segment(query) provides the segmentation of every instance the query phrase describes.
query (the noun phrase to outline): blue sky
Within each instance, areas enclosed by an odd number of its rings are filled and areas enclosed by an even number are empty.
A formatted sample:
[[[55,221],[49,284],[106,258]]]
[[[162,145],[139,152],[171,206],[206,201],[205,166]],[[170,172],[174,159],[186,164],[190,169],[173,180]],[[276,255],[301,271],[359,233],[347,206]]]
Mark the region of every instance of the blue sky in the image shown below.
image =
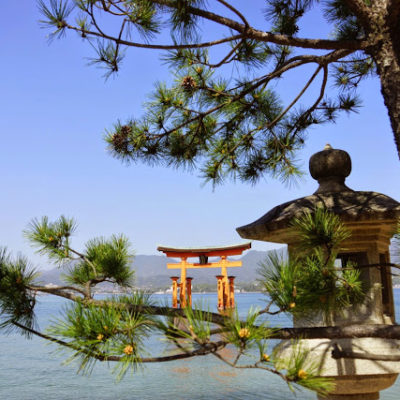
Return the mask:
[[[29,256],[37,267],[48,268],[48,262],[35,254],[23,237],[22,232],[32,218],[47,215],[52,219],[62,214],[76,218],[80,226],[74,242],[79,249],[90,237],[122,232],[129,237],[137,254],[156,254],[157,244],[181,246],[220,245],[242,242],[234,228],[253,221],[278,204],[310,194],[316,190],[316,183],[308,174],[308,160],[311,154],[322,149],[326,143],[350,152],[354,169],[346,183],[355,190],[376,190],[400,200],[399,172],[400,168],[387,115],[376,79],[365,82],[359,90],[365,104],[358,114],[340,117],[336,124],[321,126],[311,131],[305,148],[297,155],[306,175],[297,186],[288,187],[267,177],[254,186],[237,182],[228,182],[213,189],[210,184],[204,186],[196,171],[190,172],[141,165],[125,166],[108,154],[102,138],[105,130],[117,120],[142,115],[142,105],[156,80],[169,79],[167,66],[160,65],[159,54],[148,50],[129,50],[119,75],[106,81],[102,77],[103,72],[87,65],[87,57],[91,55],[91,50],[73,34],[49,44],[46,36],[49,32],[40,28],[35,2],[31,0],[9,1],[1,0],[0,5],[0,46],[1,52],[0,77],[0,169],[2,184],[0,200],[0,245]],[[296,93],[296,83],[308,78],[300,70],[281,85],[285,98],[292,98]],[[316,24],[315,12],[304,21],[307,36],[320,35],[328,27]],[[249,18],[261,27],[258,2],[254,0],[255,6],[248,10]],[[277,245],[253,241],[253,249],[262,250],[273,248]]]

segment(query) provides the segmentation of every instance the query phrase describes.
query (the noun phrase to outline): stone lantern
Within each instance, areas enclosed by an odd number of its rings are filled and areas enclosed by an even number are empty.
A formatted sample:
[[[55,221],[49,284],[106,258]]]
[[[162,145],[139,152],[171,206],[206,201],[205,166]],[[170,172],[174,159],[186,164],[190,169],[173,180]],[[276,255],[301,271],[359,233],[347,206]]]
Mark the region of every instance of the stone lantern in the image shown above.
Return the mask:
[[[319,183],[319,187],[314,194],[279,205],[254,222],[236,229],[242,238],[287,244],[289,255],[299,240],[288,227],[292,219],[308,212],[312,213],[318,207],[323,207],[339,216],[351,233],[350,237],[344,242],[338,256],[337,264],[344,266],[349,260],[361,266],[375,265],[361,269],[361,278],[368,290],[365,302],[360,306],[351,308],[341,315],[334,318],[333,325],[344,326],[356,324],[394,324],[394,310],[391,274],[390,268],[379,266],[389,263],[389,245],[396,228],[397,221],[400,216],[400,203],[384,194],[364,191],[354,191],[345,185],[345,180],[351,171],[351,160],[349,154],[343,150],[333,149],[327,144],[323,150],[310,157],[309,167],[311,175]],[[332,350],[337,347],[344,351],[362,353],[366,356],[393,355],[400,355],[400,341],[377,338],[332,339],[312,339],[302,340],[302,347],[310,349],[310,357],[321,365],[320,375],[332,377],[336,384],[336,389],[325,399],[336,400],[379,400],[379,391],[391,386],[395,381],[400,370],[400,362],[375,360],[342,358],[336,359],[332,358]],[[293,322],[295,327],[326,325],[320,315],[312,318],[295,318]],[[283,354],[290,355],[291,343],[283,341],[280,346],[280,350]]]

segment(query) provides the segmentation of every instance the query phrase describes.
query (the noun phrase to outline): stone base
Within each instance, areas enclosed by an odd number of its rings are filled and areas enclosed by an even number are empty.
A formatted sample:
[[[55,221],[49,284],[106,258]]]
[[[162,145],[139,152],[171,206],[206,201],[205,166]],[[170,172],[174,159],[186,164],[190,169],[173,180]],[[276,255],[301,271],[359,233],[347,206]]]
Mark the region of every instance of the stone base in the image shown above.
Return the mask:
[[[378,375],[370,375],[348,376],[341,376],[333,377],[336,386],[334,391],[330,394],[324,397],[322,396],[318,396],[318,400],[378,400],[380,397],[379,392],[393,385],[397,377],[397,374],[382,374]]]
[[[332,354],[335,344],[346,351],[355,351],[367,355],[400,355],[400,341],[377,338],[356,338],[352,339],[338,339],[334,341],[323,339],[307,339],[299,341],[303,351],[308,351],[308,361],[320,366],[316,375],[332,379],[336,388],[324,399],[329,400],[379,400],[379,392],[393,385],[400,371],[400,363],[396,361],[381,361],[370,359],[355,359],[349,358],[333,359]],[[276,349],[276,355],[284,360],[292,358],[298,349],[289,341],[281,341]],[[320,396],[321,400],[325,397]]]
[[[324,397],[318,396],[317,395],[318,400],[379,400],[380,396],[379,397],[379,392],[375,392],[375,393],[352,394],[342,395],[329,395]]]

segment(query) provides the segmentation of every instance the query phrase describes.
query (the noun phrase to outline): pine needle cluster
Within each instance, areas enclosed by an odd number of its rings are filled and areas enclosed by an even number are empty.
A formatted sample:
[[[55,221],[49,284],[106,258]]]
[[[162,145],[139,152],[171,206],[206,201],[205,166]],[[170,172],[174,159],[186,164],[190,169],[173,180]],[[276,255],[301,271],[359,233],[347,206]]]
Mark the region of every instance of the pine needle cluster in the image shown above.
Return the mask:
[[[333,314],[340,313],[349,307],[361,303],[365,297],[365,287],[360,278],[360,271],[352,262],[338,268],[335,262],[341,245],[350,234],[338,217],[322,208],[317,208],[314,213],[305,214],[292,222],[292,227],[299,239],[295,253],[293,252],[289,260],[276,253],[269,256],[267,260],[261,265],[260,272],[265,290],[277,306],[284,312],[303,317],[316,312],[322,312],[326,322],[330,322]]]
[[[62,216],[57,220],[51,223],[47,217],[32,220],[28,228],[24,233],[26,238],[37,248],[39,253],[45,255],[60,265],[66,266],[65,281],[88,288],[102,282],[108,282],[127,287],[132,286],[134,273],[130,267],[133,257],[128,239],[122,235],[113,235],[109,239],[101,237],[92,239],[87,242],[83,251],[78,251],[70,245],[71,237],[76,229],[76,223],[73,219]]]
[[[66,341],[68,349],[73,351],[67,362],[79,360],[79,371],[90,374],[97,360],[106,361],[115,356],[120,357],[114,371],[117,375],[118,380],[122,378],[130,368],[134,373],[140,366],[140,361],[144,351],[144,342],[151,332],[154,321],[151,317],[143,313],[131,312],[121,307],[120,302],[106,301],[101,307],[94,305],[86,305],[79,301],[65,308],[62,316],[50,326],[47,330],[52,336]]]
[[[35,297],[35,293],[28,288],[38,276],[37,272],[30,266],[26,258],[19,256],[13,259],[6,248],[0,248],[0,329],[9,332],[16,330],[30,338],[31,334],[28,330],[20,329],[18,325],[20,324],[29,328],[34,328],[36,324],[36,319],[34,309],[36,302]]]

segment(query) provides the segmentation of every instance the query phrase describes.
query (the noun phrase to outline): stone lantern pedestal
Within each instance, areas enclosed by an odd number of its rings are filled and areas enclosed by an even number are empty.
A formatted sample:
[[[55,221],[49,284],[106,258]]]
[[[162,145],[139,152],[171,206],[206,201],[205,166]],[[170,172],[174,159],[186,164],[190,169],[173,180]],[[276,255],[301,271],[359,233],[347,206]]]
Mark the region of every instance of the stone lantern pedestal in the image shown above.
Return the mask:
[[[301,340],[302,349],[309,350],[309,355],[313,363],[320,365],[320,376],[329,377],[333,379],[335,383],[335,390],[327,396],[323,397],[317,396],[321,400],[375,400],[379,399],[379,392],[393,385],[400,371],[399,362],[380,361],[360,359],[348,359],[344,358],[336,359],[332,358],[332,352],[337,345],[342,350],[348,350],[367,355],[391,355],[396,354],[400,355],[399,343],[395,340],[391,340],[375,338],[358,338],[354,339],[341,339],[337,340],[321,339],[309,339]],[[278,356],[285,357],[290,357],[294,347],[290,341],[282,341],[279,345]]]
[[[366,299],[362,305],[348,309],[340,315],[333,315],[329,325],[344,326],[359,324],[394,324],[394,312],[392,284],[389,263],[389,245],[400,216],[400,203],[390,197],[376,192],[355,191],[345,186],[345,180],[351,171],[351,159],[347,152],[331,148],[328,144],[324,150],[313,155],[310,159],[310,174],[319,182],[319,187],[313,195],[287,202],[274,208],[255,222],[236,229],[242,238],[288,244],[289,257],[299,240],[289,228],[292,220],[306,213],[313,213],[316,208],[322,207],[339,216],[352,235],[343,244],[337,260],[338,265],[345,266],[349,260],[359,266],[361,270],[360,278],[368,289]],[[332,378],[336,383],[336,389],[325,400],[379,400],[379,391],[391,386],[395,381],[400,369],[400,362],[379,360],[379,355],[400,355],[400,341],[376,338],[333,339],[313,339],[301,340],[301,347],[309,350],[312,361],[320,366],[320,375]],[[296,318],[293,322],[295,327],[328,326],[322,317],[317,315],[313,317]],[[288,341],[283,341],[279,346],[280,355],[289,357],[293,351],[292,344]],[[335,348],[350,353],[357,353],[358,358],[333,358]]]

